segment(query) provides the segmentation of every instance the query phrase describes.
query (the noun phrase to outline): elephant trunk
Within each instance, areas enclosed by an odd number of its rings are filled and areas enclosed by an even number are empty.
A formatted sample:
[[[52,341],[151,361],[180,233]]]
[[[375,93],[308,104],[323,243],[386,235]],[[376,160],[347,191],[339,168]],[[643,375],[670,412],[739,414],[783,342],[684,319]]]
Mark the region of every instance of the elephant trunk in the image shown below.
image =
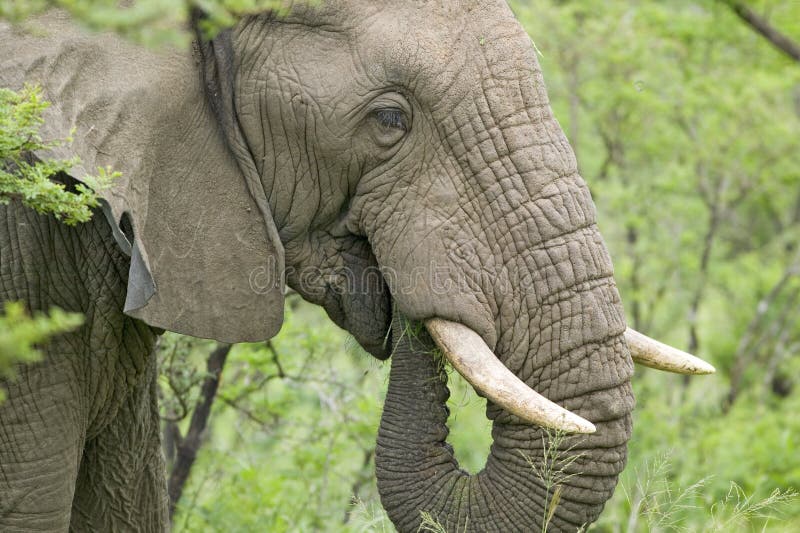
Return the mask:
[[[631,429],[632,396],[627,378],[611,388],[601,388],[573,397],[562,397],[560,402],[578,414],[590,418],[597,428],[596,434],[565,437],[557,454],[551,447],[553,435],[527,423],[489,403],[486,414],[493,420],[493,444],[485,467],[479,474],[471,475],[461,470],[451,448],[446,442],[448,410],[445,404],[449,395],[443,361],[434,355],[435,344],[424,330],[419,335],[411,335],[403,317],[395,316],[393,327],[394,350],[388,392],[379,430],[376,457],[378,485],[383,505],[400,532],[418,531],[422,512],[427,512],[449,532],[474,531],[573,531],[595,520],[613,491],[618,475],[625,463],[627,442]],[[599,344],[577,348],[564,359],[585,358],[587,348],[603,356],[624,351],[622,335],[616,335]],[[525,380],[534,388],[538,379]]]
[[[566,142],[532,146],[536,124],[527,124],[508,130],[506,141],[515,147],[503,167],[482,161],[491,172],[482,171],[480,154],[468,159],[462,168],[475,192],[463,196],[478,199],[460,211],[480,215],[459,217],[457,213],[425,233],[428,246],[418,246],[410,239],[375,239],[379,262],[391,266],[401,263],[400,272],[412,272],[426,264],[448,264],[447,274],[465,280],[452,282],[448,291],[424,291],[425,283],[390,284],[395,304],[409,318],[427,323],[436,318],[457,323],[477,333],[507,370],[536,393],[570,412],[587,422],[587,433],[563,438],[560,457],[554,457],[548,433],[490,400],[501,397],[487,390],[487,416],[493,423],[493,444],[484,470],[472,476],[461,470],[447,442],[447,389],[440,362],[430,355],[437,347],[426,331],[411,339],[404,318],[395,313],[391,377],[376,449],[376,468],[381,501],[400,532],[416,531],[425,511],[450,531],[573,531],[595,520],[612,493],[625,463],[634,401],[630,385],[633,365],[625,339],[626,324],[608,253],[599,233],[589,192],[577,173]],[[557,174],[547,170],[545,163],[561,169]],[[548,122],[555,138],[560,138],[553,122]]]
[[[612,493],[625,462],[634,401],[630,385],[633,365],[625,340],[626,325],[610,258],[598,229],[590,191],[579,175],[574,155],[550,108],[535,53],[527,35],[506,10],[508,25],[473,20],[473,34],[487,36],[474,46],[484,61],[450,71],[441,108],[433,110],[440,145],[431,144],[423,170],[402,193],[395,210],[363,210],[364,214],[383,213],[384,219],[365,217],[363,226],[387,280],[395,306],[391,376],[376,448],[376,471],[383,505],[400,532],[416,531],[425,511],[450,531],[573,531],[595,520]],[[484,470],[472,476],[460,469],[447,442],[447,388],[441,362],[431,355],[436,346],[426,330],[411,337],[405,318],[429,324],[432,319],[454,322],[473,331],[513,375],[535,392],[588,422],[572,419],[581,434],[563,438],[560,457],[553,458],[549,434],[514,413],[513,400],[501,406],[500,395],[487,390],[487,416],[493,423],[493,444]],[[559,412],[545,405],[542,411]]]

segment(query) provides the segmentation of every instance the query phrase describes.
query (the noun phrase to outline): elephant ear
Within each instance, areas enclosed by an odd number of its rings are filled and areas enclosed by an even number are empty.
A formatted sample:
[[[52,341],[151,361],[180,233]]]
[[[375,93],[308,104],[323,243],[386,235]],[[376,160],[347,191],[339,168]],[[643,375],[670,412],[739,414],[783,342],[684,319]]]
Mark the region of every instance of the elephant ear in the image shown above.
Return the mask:
[[[69,174],[79,181],[99,166],[109,166],[123,174],[111,189],[103,192],[103,210],[122,249],[131,256],[125,312],[157,328],[228,342],[259,341],[272,337],[282,325],[284,292],[284,252],[262,186],[233,114],[230,46],[226,35],[216,42],[202,41],[192,53],[150,52],[110,35],[88,35],[72,26],[63,14],[49,13],[39,20],[39,28],[31,35],[0,25],[0,48],[8,52],[0,60],[0,83],[18,89],[25,82],[40,83],[52,105],[45,113],[44,138],[64,138],[72,132],[73,142],[40,157],[68,157],[77,154],[82,160]]]

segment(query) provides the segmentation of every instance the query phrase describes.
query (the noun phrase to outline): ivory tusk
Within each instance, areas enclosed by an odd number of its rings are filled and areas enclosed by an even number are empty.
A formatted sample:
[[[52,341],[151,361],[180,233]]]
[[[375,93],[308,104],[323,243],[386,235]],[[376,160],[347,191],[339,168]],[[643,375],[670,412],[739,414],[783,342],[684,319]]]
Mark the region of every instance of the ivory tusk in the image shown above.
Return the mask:
[[[625,337],[634,362],[656,369],[682,374],[710,374],[715,372],[715,367],[699,358],[650,338],[630,328],[626,328]]]
[[[462,324],[432,317],[424,322],[431,336],[446,358],[461,375],[474,387],[481,392],[490,400],[509,412],[528,422],[547,428],[556,429],[572,433],[593,433],[597,430],[592,423],[550,401],[533,390],[503,365],[477,333]]]

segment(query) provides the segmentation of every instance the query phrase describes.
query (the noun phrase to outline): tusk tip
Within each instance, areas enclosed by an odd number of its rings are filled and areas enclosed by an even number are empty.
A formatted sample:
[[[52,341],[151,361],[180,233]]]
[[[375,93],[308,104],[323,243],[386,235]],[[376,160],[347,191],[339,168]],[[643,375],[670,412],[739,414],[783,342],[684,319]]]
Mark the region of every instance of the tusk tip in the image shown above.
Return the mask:
[[[477,333],[462,324],[432,317],[424,322],[433,340],[451,364],[473,387],[487,398],[508,412],[528,423],[569,433],[578,433],[589,434],[597,431],[592,423],[552,402],[532,389],[503,365]]]
[[[712,365],[697,357],[650,338],[628,327],[625,333],[625,337],[631,352],[632,359],[637,363],[655,369],[687,375],[703,375],[712,374],[717,371]]]
[[[539,426],[544,428],[556,430],[574,434],[591,434],[596,432],[596,428],[594,424],[580,416],[553,403],[554,410],[545,416],[540,412],[531,410],[527,405],[520,408],[511,407],[509,411],[525,421]]]
[[[713,374],[717,371],[714,366],[706,362],[701,360],[697,367],[693,373],[699,375],[704,375]]]
[[[574,429],[570,429],[566,430],[572,433],[583,434],[592,434],[596,432],[596,428],[594,424],[582,418],[578,417],[580,419],[580,423],[576,424],[575,425]]]
[[[525,421],[549,429],[553,429],[573,434],[591,434],[597,432],[596,427],[593,423],[574,413],[560,407],[556,406],[560,412],[554,413],[547,417],[542,417],[540,413],[533,413],[523,409],[517,411],[513,413]]]
[[[715,367],[703,360],[693,356],[691,360],[685,360],[673,363],[669,365],[665,365],[660,362],[655,362],[633,356],[634,362],[653,369],[686,375],[708,375],[716,373]]]

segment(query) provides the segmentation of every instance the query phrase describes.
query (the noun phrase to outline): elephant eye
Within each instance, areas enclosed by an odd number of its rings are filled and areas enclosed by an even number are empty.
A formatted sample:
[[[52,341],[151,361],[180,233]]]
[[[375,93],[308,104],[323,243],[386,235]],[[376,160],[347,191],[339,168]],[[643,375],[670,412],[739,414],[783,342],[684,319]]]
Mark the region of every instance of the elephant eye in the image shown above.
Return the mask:
[[[377,145],[383,148],[388,148],[396,146],[406,135],[409,130],[409,122],[407,114],[401,109],[390,107],[386,107],[375,110],[372,114],[372,135],[374,140]]]
[[[405,132],[409,131],[405,114],[402,110],[393,108],[379,109],[375,112],[375,116],[379,124],[383,127],[389,129],[396,129]]]

